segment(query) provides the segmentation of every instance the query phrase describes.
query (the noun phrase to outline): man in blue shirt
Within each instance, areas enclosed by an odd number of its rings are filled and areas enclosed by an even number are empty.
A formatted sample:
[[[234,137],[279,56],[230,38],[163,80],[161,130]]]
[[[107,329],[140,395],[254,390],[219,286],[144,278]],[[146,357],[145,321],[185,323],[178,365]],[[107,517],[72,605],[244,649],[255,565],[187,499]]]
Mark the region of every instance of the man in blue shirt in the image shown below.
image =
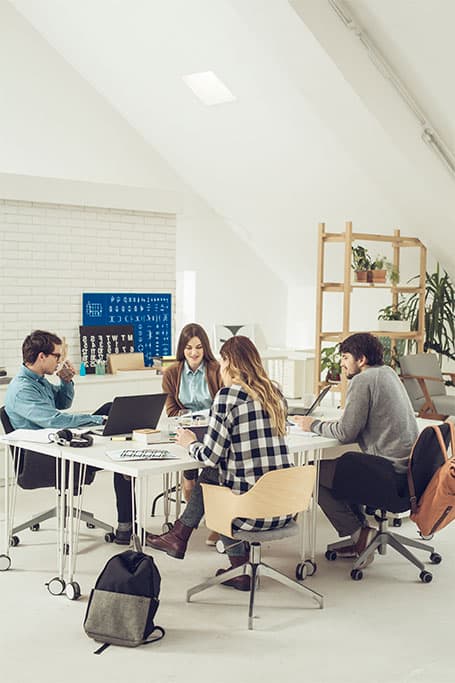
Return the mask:
[[[5,410],[14,429],[74,428],[91,424],[103,424],[105,418],[101,412],[108,412],[109,405],[92,414],[71,414],[62,411],[72,406],[74,395],[74,384],[72,380],[75,374],[75,368],[67,360],[58,370],[62,355],[62,341],[57,335],[37,329],[25,338],[22,346],[23,364],[17,375],[8,386],[5,398]],[[129,544],[132,526],[132,506],[130,481],[119,474],[114,474],[114,483],[117,501],[118,521],[115,542],[121,544]],[[60,380],[59,386],[50,382],[45,377],[56,373]]]

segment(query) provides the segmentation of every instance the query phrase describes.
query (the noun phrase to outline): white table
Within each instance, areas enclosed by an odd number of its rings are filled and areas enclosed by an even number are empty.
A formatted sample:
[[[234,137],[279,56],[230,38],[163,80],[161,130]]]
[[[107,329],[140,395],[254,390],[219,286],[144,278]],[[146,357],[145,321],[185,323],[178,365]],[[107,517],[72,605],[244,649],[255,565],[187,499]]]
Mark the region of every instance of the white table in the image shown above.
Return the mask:
[[[199,468],[201,464],[190,457],[185,449],[174,443],[159,444],[150,447],[163,448],[178,456],[177,459],[158,461],[115,461],[106,455],[106,450],[117,450],[123,448],[143,448],[136,441],[114,442],[107,438],[96,437],[93,447],[81,449],[60,446],[55,444],[34,443],[15,441],[7,436],[2,438],[5,445],[5,526],[3,538],[3,552],[0,556],[0,570],[8,570],[12,564],[9,552],[11,532],[13,525],[16,478],[9,447],[29,449],[54,457],[60,466],[62,491],[67,490],[67,495],[60,495],[61,507],[58,526],[58,576],[49,581],[48,587],[51,594],[66,594],[71,600],[80,597],[80,589],[74,578],[76,563],[79,520],[69,513],[75,507],[78,511],[82,505],[82,496],[77,497],[75,506],[73,492],[74,478],[74,463],[122,474],[136,481],[136,494],[132,496],[133,504],[133,519],[137,520],[139,537],[146,526],[146,499],[144,487],[151,476],[177,474],[185,470]],[[319,467],[309,518],[305,514],[301,528],[300,551],[301,561],[297,570],[301,579],[315,572],[316,518]],[[317,466],[325,450],[339,445],[337,440],[303,433],[287,436],[290,453],[295,455],[296,464],[314,462]],[[81,483],[84,479],[85,471],[81,466],[80,471]],[[176,517],[179,516],[179,499],[177,495]],[[66,482],[66,463],[69,463],[69,474]],[[310,549],[306,553],[306,537]]]
[[[17,483],[17,478],[13,465],[14,461],[9,450],[10,445],[18,452],[21,448],[31,450],[54,457],[60,466],[61,488],[68,493],[60,496],[61,508],[58,518],[58,576],[50,580],[48,587],[52,594],[61,594],[64,590],[72,600],[80,596],[78,585],[74,581],[79,521],[72,513],[73,509],[80,510],[82,503],[82,496],[77,497],[75,502],[73,491],[74,477],[74,463],[81,463],[80,474],[81,484],[84,479],[86,465],[131,477],[132,483],[136,481],[136,494],[132,496],[133,504],[133,519],[137,519],[139,534],[144,527],[146,518],[144,487],[149,477],[160,475],[166,475],[200,467],[200,463],[191,458],[183,448],[174,443],[158,444],[154,448],[164,448],[177,456],[177,459],[157,461],[114,461],[106,454],[106,450],[118,450],[124,448],[143,448],[142,444],[135,442],[113,442],[109,438],[95,437],[95,444],[88,448],[80,449],[60,446],[55,444],[33,443],[26,441],[17,441],[7,436],[1,438],[5,445],[4,454],[5,488],[5,520],[2,553],[0,557],[0,571],[8,570],[11,565],[9,549],[14,517],[15,494]],[[68,481],[66,481],[66,463],[69,463]]]

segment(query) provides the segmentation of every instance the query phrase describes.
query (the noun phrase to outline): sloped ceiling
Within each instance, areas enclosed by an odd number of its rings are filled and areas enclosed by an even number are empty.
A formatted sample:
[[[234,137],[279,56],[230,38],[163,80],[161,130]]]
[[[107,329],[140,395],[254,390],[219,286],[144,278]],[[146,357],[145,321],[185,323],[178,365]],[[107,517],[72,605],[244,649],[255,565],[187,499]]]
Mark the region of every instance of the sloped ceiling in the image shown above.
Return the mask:
[[[345,32],[326,0],[247,0],[9,0],[13,5],[69,64],[85,78],[218,214],[225,218],[244,240],[253,244],[266,263],[289,285],[301,283],[303,267],[311,277],[315,262],[317,221],[325,220],[337,231],[347,219],[368,232],[389,231],[399,225],[403,233],[420,235],[454,276],[455,252],[446,249],[448,241],[453,246],[455,183],[408,125],[403,145],[393,112],[395,95],[389,92],[379,106],[358,77],[367,56],[349,64],[341,32]],[[412,0],[360,0],[352,4],[367,28],[416,91],[449,143],[455,140],[454,124],[450,117],[452,93],[448,92],[451,79],[449,53],[454,51],[448,30],[454,26],[454,4],[443,0],[416,3]],[[211,108],[201,104],[183,82],[182,75],[212,69],[236,95],[237,101]]]

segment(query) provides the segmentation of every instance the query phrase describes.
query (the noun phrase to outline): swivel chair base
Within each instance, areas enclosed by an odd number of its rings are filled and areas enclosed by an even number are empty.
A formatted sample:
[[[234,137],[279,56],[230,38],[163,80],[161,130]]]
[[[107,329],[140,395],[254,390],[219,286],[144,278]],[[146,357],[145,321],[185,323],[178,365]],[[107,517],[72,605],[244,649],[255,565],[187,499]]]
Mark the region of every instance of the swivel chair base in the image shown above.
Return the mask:
[[[221,584],[233,578],[246,574],[251,577],[251,582],[249,602],[248,625],[248,630],[253,630],[254,607],[255,593],[260,576],[267,576],[292,589],[303,594],[310,594],[318,603],[321,609],[323,606],[323,596],[317,592],[291,579],[285,575],[262,562],[261,557],[261,543],[254,542],[250,544],[249,553],[249,560],[244,564],[238,567],[228,570],[217,576],[213,577],[202,583],[193,587],[187,591],[187,602],[190,602],[192,596],[205,590],[213,586]]]
[[[408,538],[389,530],[388,525],[388,519],[386,511],[381,510],[380,515],[375,514],[375,518],[379,524],[378,530],[369,544],[352,565],[351,576],[352,580],[361,580],[363,576],[362,568],[366,565],[377,549],[380,555],[385,555],[387,550],[387,546],[391,547],[420,570],[419,578],[425,583],[431,582],[432,578],[432,574],[425,569],[425,565],[412,553],[408,550],[407,546],[430,553],[430,562],[433,564],[439,564],[442,559],[440,555],[434,551],[434,547],[420,541]],[[330,560],[335,560],[337,548],[346,547],[346,540],[327,545],[326,558]]]

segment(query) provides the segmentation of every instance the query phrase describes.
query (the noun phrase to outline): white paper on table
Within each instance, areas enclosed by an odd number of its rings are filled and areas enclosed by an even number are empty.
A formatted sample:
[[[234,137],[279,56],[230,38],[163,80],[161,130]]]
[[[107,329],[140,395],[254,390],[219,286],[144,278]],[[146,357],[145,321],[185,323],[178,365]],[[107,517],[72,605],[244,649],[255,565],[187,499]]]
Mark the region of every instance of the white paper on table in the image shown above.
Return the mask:
[[[31,429],[19,429],[9,433],[9,434],[0,436],[0,441],[20,441],[34,443],[48,444],[53,442],[53,438],[49,438],[54,435],[55,435],[58,430],[54,429],[39,429],[35,430]]]
[[[293,425],[288,425],[288,433],[291,435],[295,435],[309,437],[314,437],[319,436],[313,432],[309,432],[303,431],[301,427],[297,425],[291,424]]]

